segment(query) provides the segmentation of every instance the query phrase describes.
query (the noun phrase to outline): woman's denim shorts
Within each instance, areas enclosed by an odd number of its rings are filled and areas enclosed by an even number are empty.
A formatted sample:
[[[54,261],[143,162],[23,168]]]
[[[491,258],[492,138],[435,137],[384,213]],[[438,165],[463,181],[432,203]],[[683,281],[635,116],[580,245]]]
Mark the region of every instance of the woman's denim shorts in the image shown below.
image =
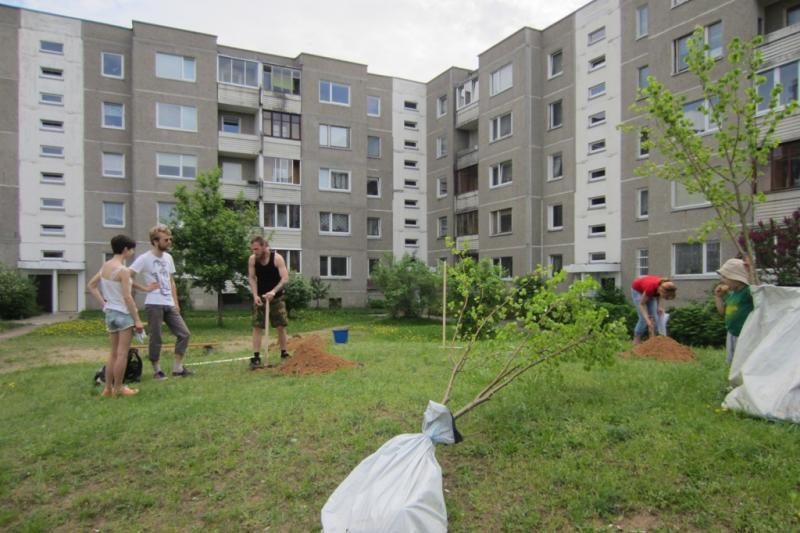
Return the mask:
[[[126,330],[134,326],[134,320],[130,314],[111,309],[105,310],[105,318],[107,330],[110,333]]]

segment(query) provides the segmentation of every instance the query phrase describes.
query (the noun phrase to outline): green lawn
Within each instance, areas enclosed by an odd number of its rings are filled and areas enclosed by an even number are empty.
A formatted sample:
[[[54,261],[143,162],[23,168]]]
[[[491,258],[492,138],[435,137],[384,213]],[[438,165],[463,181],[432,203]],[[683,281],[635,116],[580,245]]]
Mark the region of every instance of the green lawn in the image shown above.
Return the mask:
[[[246,361],[196,367],[197,376],[155,383],[146,371],[138,397],[104,400],[90,384],[95,361],[10,370],[36,365],[41,353],[48,353],[52,364],[59,350],[104,349],[106,340],[96,315],[0,343],[0,530],[19,531],[210,531],[319,531],[319,511],[329,495],[356,464],[396,434],[417,432],[428,399],[440,400],[449,376],[449,354],[439,347],[440,329],[436,323],[398,323],[362,312],[306,312],[290,324],[291,333],[349,324],[350,343],[331,347],[332,352],[360,363],[359,367],[326,375],[293,377],[247,372]],[[451,531],[608,531],[611,524],[624,530],[743,531],[787,531],[800,529],[800,427],[739,416],[719,409],[726,390],[726,368],[721,350],[700,350],[697,362],[685,364],[623,359],[610,368],[587,371],[569,364],[561,368],[561,379],[534,373],[458,421],[465,442],[436,450],[442,466]],[[215,328],[213,314],[193,313],[187,318],[196,340],[247,340],[249,322],[243,313],[226,315],[226,328]],[[479,368],[460,383],[452,405],[462,405],[491,371]],[[189,354],[195,361],[248,355],[247,348],[207,355]]]

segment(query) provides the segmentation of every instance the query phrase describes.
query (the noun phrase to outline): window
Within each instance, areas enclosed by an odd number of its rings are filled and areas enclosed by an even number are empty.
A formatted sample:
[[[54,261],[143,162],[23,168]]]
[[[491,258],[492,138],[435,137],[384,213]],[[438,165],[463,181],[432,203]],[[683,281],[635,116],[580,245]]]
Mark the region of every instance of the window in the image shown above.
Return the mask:
[[[551,180],[559,179],[563,177],[563,158],[561,152],[551,154],[548,158],[548,179]]]
[[[495,187],[512,182],[512,161],[509,160],[490,166],[490,187]]]
[[[265,181],[275,183],[296,185],[300,185],[301,175],[300,168],[301,164],[300,160],[296,160],[283,158],[279,158],[265,157],[264,167],[265,169]]]
[[[102,176],[120,178],[125,177],[125,157],[123,153],[103,152],[102,155]]]
[[[491,73],[490,82],[490,95],[493,96],[512,87],[513,83],[513,73],[512,64],[508,64]]]
[[[649,205],[648,207],[649,196],[648,189],[646,188],[636,190],[636,219],[647,219],[649,215]]]
[[[601,139],[589,143],[588,149],[590,155],[591,154],[604,151],[606,147],[605,139]]]
[[[404,227],[413,228],[419,227],[418,226],[418,219],[407,218],[405,219],[404,220]]]
[[[562,102],[563,101],[559,100],[548,104],[548,125],[549,129],[557,128],[562,126],[563,122],[563,109]]]
[[[548,230],[554,231],[563,229],[563,205],[558,204],[548,206]]]
[[[157,222],[163,224],[170,224],[175,221],[176,211],[176,204],[172,202],[157,202]]]
[[[437,198],[445,198],[448,194],[448,185],[447,178],[443,176],[439,176],[436,181],[437,185]]]
[[[367,95],[367,112],[368,116],[377,117],[381,116],[381,99],[379,96],[375,96]]]
[[[604,124],[606,121],[606,111],[601,111],[588,116],[588,127],[592,127]]]
[[[64,255],[64,250],[42,250],[42,259],[63,259]]]
[[[457,196],[479,190],[478,165],[473,165],[456,171],[455,181],[454,185],[455,189],[455,195]]]
[[[320,124],[319,129],[319,142],[321,147],[340,148],[350,149],[350,128],[348,127]]]
[[[553,274],[560,272],[563,268],[563,256],[560,254],[553,254],[548,256],[548,263],[551,270]]]
[[[222,56],[218,56],[218,81],[221,83],[252,87],[258,87],[258,82],[259,62]]]
[[[674,275],[678,276],[683,275],[713,275],[720,266],[720,246],[719,242],[711,241],[703,243],[678,243],[673,245],[674,269]]]
[[[45,157],[60,158],[64,158],[64,147],[60,146],[48,145],[40,145],[40,156]]]
[[[671,0],[671,7],[676,7],[689,1],[690,0]]]
[[[785,106],[790,102],[798,99],[798,69],[800,62],[794,61],[760,73],[765,78],[765,82],[758,87],[759,94],[762,98],[762,102],[759,103],[758,110],[763,111],[768,108],[773,88],[780,83],[782,88],[778,101],[778,106]]]
[[[418,149],[418,145],[417,141],[413,140],[404,140],[404,148],[412,150],[416,150]]]
[[[649,157],[649,147],[648,143],[649,135],[648,130],[644,129],[639,132],[639,135],[637,141],[637,156],[639,159]]]
[[[649,65],[645,65],[637,68],[637,89],[641,90],[647,87],[649,82],[648,81],[648,76],[650,75],[649,70]]]
[[[437,238],[443,238],[447,236],[448,228],[448,216],[440,216],[437,221]]]
[[[42,52],[63,55],[64,49],[63,43],[45,40],[41,40],[39,50]]]
[[[513,274],[513,259],[510,255],[505,257],[498,257],[492,258],[493,265],[501,267],[502,272],[501,278],[505,279],[510,279]]]
[[[649,274],[649,249],[637,249],[636,254],[636,268],[637,276],[641,276]]]
[[[43,236],[65,236],[65,226],[61,224],[41,224],[40,227],[40,234]]]
[[[418,239],[405,239],[404,242],[404,246],[407,247],[418,247]]]
[[[381,138],[377,136],[368,136],[367,151],[367,158],[381,158]]]
[[[436,158],[442,158],[447,156],[448,151],[447,140],[447,136],[440,136],[436,138]]]
[[[348,106],[350,105],[350,85],[330,81],[320,80],[319,85],[319,101],[325,103]]]
[[[491,235],[498,235],[512,233],[512,208],[507,208],[505,209],[498,210],[490,212],[490,229]]]
[[[107,128],[120,129],[124,129],[124,108],[123,104],[106,102],[102,102],[102,127]]]
[[[589,263],[593,263],[604,262],[606,261],[606,252],[592,252],[590,253],[589,254]]]
[[[373,275],[380,264],[380,259],[378,258],[368,258],[368,272],[369,276]]]
[[[264,110],[263,115],[263,133],[265,136],[295,140],[301,140],[301,126],[300,115],[295,114]]]
[[[301,210],[300,205],[290,204],[264,203],[264,226],[268,228],[301,229]]]
[[[121,202],[103,202],[102,206],[103,216],[103,227],[112,228],[121,228],[125,227],[125,205]]]
[[[437,114],[437,118],[441,117],[447,114],[447,94],[438,97],[436,106]]]
[[[124,76],[124,56],[121,54],[106,52],[101,52],[102,76],[111,78],[122,79]]]
[[[336,191],[350,191],[350,172],[325,168],[319,168],[319,190]]]
[[[601,168],[597,169],[589,170],[588,177],[588,181],[590,182],[602,180],[606,178],[606,172],[605,168]]]
[[[377,198],[381,196],[380,183],[380,177],[367,177],[367,197],[375,197]]]
[[[512,117],[510,112],[505,114],[495,117],[490,121],[490,142],[496,141],[508,137],[512,134]]]
[[[718,22],[704,27],[704,42],[709,48],[707,53],[709,57],[716,59],[721,58],[723,54],[723,31],[722,22]],[[693,34],[687,34],[673,41],[673,55],[674,59],[673,72],[677,73],[687,71],[688,67],[686,60],[689,51],[688,44]]]
[[[293,272],[301,272],[301,250],[275,249],[275,252],[279,254],[284,258],[286,265],[288,271]]]
[[[243,166],[241,161],[222,161],[220,166],[222,174],[221,179],[228,182],[241,182],[243,179]]]
[[[800,22],[800,6],[794,6],[786,10],[786,24],[787,26],[795,24]]]
[[[672,182],[672,192],[673,208],[679,209],[684,208],[692,208],[705,207],[709,205],[709,203],[703,194],[698,192],[691,193],[686,190],[685,186],[676,182]]]
[[[350,234],[350,215],[345,213],[320,212],[319,232],[322,234]]]
[[[770,155],[770,170],[771,190],[782,190],[800,187],[800,141],[796,141],[782,144],[775,148]]]
[[[605,66],[606,62],[606,56],[602,55],[589,60],[589,70],[590,72],[601,68]]]
[[[606,232],[606,224],[597,224],[595,225],[589,225],[588,231],[589,237],[605,236]]]
[[[418,201],[413,199],[405,199],[404,202],[404,206],[407,208],[417,209],[418,207]]]
[[[227,133],[240,134],[241,132],[241,117],[228,115],[222,115],[220,118],[220,131]]]
[[[457,110],[469,105],[478,100],[479,92],[479,85],[477,77],[465,82],[460,86],[456,89]]]
[[[603,194],[602,196],[590,197],[588,200],[588,209],[601,209],[606,207],[606,198]]]
[[[588,45],[592,45],[604,39],[606,35],[605,31],[605,27],[601,27],[593,31],[588,34]]]
[[[462,213],[458,213],[455,215],[456,229],[456,237],[472,235],[478,235],[478,210]]]
[[[563,71],[563,54],[562,50],[558,50],[558,51],[551,53],[549,57],[549,63],[548,74],[550,78],[560,75]]]
[[[195,179],[197,171],[197,156],[193,155],[168,153],[157,153],[156,161],[157,163],[157,177]]]
[[[404,179],[404,187],[407,188],[418,188],[418,181],[415,179]]]
[[[40,210],[52,210],[63,211],[65,208],[64,203],[64,199],[58,198],[40,198]]]
[[[405,120],[404,123],[404,128],[407,129],[416,130],[417,128],[417,122],[415,121]]]
[[[320,256],[320,277],[327,278],[350,278],[350,257],[324,256]]]
[[[717,129],[717,125],[713,123],[713,119],[710,115],[712,106],[714,105],[714,101],[704,100],[695,100],[697,101],[688,102],[683,105],[683,111],[684,117],[688,119],[692,122],[694,131],[699,134],[702,134]]]
[[[39,102],[43,104],[60,106],[63,105],[63,95],[59,94],[41,92],[39,96]]]
[[[40,69],[41,76],[47,78],[63,80],[64,76],[63,69],[42,66]]]
[[[64,185],[64,174],[59,172],[40,172],[40,178],[42,183],[46,183]]]
[[[163,129],[173,129],[197,132],[197,111],[196,107],[158,102],[156,111],[157,117],[157,127]]]
[[[376,239],[381,237],[381,217],[367,217],[367,237],[370,238]]]
[[[404,100],[404,109],[408,111],[418,111],[418,103],[415,101]]]
[[[64,133],[64,122],[58,120],[40,119],[40,130],[45,131]]]
[[[635,32],[636,39],[646,36],[649,32],[649,9],[647,4],[636,7]]]
[[[595,98],[604,95],[606,92],[606,85],[604,81],[600,83],[589,87],[588,91],[588,95],[589,99]]]
[[[162,53],[156,53],[156,77],[181,81],[194,82],[196,79],[196,74],[195,59],[191,57]]]
[[[418,167],[418,162],[415,160],[404,160],[404,168],[411,169],[417,169]]]
[[[265,91],[269,91],[281,94],[285,94],[300,95],[300,90],[301,74],[300,70],[291,68],[271,65],[263,65],[263,87]]]

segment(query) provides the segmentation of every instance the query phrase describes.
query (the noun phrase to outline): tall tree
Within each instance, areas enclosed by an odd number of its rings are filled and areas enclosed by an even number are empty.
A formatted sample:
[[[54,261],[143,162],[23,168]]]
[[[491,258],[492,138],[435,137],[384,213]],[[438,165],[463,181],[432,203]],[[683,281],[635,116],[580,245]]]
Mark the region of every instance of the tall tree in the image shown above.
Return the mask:
[[[198,174],[194,187],[190,189],[182,184],[176,191],[175,221],[172,225],[175,255],[185,274],[189,276],[193,286],[202,287],[207,293],[217,293],[217,325],[223,325],[222,306],[222,294],[228,282],[238,286],[246,285],[246,277],[242,274],[245,269],[250,252],[248,238],[257,224],[257,212],[253,205],[244,201],[241,195],[234,201],[225,201],[220,192],[220,169],[216,169]]]
[[[688,54],[684,61],[700,86],[703,103],[690,117],[683,111],[687,96],[674,94],[660,81],[651,76],[646,87],[640,90],[641,102],[632,106],[633,110],[644,114],[643,123],[629,129],[637,129],[642,137],[643,148],[655,151],[657,155],[636,170],[640,176],[654,176],[681,184],[689,193],[702,194],[715,211],[715,216],[698,228],[697,239],[703,241],[714,231],[721,230],[750,263],[751,283],[759,283],[754,247],[747,228],[752,224],[754,204],[766,198],[757,189],[758,178],[765,168],[772,150],[780,143],[775,131],[779,123],[797,109],[796,94],[791,94],[792,88],[776,85],[770,89],[765,77],[759,73],[764,64],[759,47],[764,40],[759,36],[748,42],[735,37],[728,44],[725,59],[712,53],[704,37],[704,29],[698,27],[688,42]],[[739,241],[740,231],[745,238]]]

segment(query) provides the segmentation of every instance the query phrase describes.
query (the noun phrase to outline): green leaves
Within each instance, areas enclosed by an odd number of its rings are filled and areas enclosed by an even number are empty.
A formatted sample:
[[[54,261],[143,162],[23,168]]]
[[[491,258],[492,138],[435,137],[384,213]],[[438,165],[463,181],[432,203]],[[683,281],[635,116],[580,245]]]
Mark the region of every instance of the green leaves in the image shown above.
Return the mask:
[[[395,261],[391,256],[387,256],[376,268],[372,276],[374,282],[384,295],[387,309],[392,317],[420,317],[426,309],[432,305],[440,298],[439,279],[425,264],[414,257],[406,254],[399,261]]]

